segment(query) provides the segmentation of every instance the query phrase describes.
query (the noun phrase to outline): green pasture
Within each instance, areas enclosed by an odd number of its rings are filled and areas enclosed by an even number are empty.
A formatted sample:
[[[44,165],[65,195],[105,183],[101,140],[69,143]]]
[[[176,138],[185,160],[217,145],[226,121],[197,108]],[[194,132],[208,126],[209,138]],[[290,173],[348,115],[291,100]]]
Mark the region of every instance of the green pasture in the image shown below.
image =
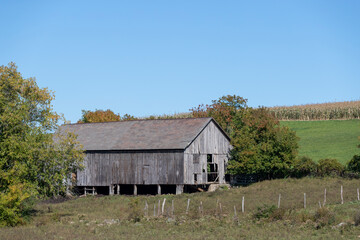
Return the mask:
[[[326,158],[334,158],[344,164],[348,162],[354,154],[360,154],[360,149],[356,147],[360,142],[357,137],[360,136],[360,120],[326,120],[322,121],[281,121],[281,126],[286,126],[295,131],[300,139],[299,144],[299,156],[307,156],[311,158],[315,161]]]

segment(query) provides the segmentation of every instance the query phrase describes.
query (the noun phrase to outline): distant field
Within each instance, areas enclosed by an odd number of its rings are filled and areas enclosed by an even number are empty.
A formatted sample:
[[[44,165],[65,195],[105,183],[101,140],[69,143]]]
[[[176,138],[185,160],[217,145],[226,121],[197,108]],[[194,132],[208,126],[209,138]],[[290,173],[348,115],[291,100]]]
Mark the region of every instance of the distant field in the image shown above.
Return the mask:
[[[300,144],[299,155],[302,156],[307,156],[316,161],[326,158],[335,158],[344,164],[351,159],[353,155],[360,154],[360,149],[355,147],[360,143],[358,139],[360,135],[360,120],[328,120],[326,121],[281,121],[281,126],[287,126],[291,129],[296,131],[297,135],[300,139],[299,146]]]
[[[279,120],[318,120],[355,119],[360,119],[360,101],[349,101],[345,102],[335,102],[314,104],[310,104],[290,106],[286,106],[272,107],[268,108],[271,113]]]

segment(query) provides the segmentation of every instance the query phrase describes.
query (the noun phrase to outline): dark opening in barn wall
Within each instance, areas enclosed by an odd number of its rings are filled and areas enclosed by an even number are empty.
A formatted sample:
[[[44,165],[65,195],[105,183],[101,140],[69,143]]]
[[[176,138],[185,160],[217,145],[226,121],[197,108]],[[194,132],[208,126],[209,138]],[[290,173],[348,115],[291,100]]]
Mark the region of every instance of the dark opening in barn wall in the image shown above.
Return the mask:
[[[99,186],[94,188],[96,188],[96,190],[97,194],[102,195],[109,195],[109,186]]]
[[[161,194],[176,194],[176,185],[160,185],[161,189]]]
[[[159,192],[156,191],[158,190],[157,187],[159,186],[155,185],[137,185],[137,194],[140,195],[155,195]]]
[[[182,192],[187,193],[193,193],[203,191],[207,191],[209,187],[209,185],[205,184],[201,184],[199,185],[184,185],[184,191]]]
[[[134,193],[134,185],[130,184],[120,184],[120,195],[133,195]]]

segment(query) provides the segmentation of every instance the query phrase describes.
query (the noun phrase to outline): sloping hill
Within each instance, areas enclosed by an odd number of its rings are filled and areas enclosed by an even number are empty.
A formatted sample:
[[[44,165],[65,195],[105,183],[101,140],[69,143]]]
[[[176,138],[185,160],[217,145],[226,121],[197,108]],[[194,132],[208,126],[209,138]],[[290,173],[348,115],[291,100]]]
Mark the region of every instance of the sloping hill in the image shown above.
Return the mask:
[[[360,135],[360,120],[329,120],[327,121],[281,121],[281,126],[287,126],[291,129],[296,131],[297,135],[300,139],[299,146],[300,144],[299,155],[302,156],[307,156],[311,158],[315,161],[326,158],[335,158],[344,164],[351,159],[353,155],[360,154],[360,150],[356,146],[360,143],[358,139]]]

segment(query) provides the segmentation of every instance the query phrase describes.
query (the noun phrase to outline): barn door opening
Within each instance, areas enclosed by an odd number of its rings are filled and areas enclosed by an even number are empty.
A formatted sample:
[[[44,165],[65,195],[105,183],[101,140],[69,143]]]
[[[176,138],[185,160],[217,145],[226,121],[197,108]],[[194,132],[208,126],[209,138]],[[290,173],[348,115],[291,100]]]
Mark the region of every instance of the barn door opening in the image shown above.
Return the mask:
[[[218,164],[214,162],[212,154],[207,154],[207,176],[208,178],[207,182],[218,182],[219,180]]]

